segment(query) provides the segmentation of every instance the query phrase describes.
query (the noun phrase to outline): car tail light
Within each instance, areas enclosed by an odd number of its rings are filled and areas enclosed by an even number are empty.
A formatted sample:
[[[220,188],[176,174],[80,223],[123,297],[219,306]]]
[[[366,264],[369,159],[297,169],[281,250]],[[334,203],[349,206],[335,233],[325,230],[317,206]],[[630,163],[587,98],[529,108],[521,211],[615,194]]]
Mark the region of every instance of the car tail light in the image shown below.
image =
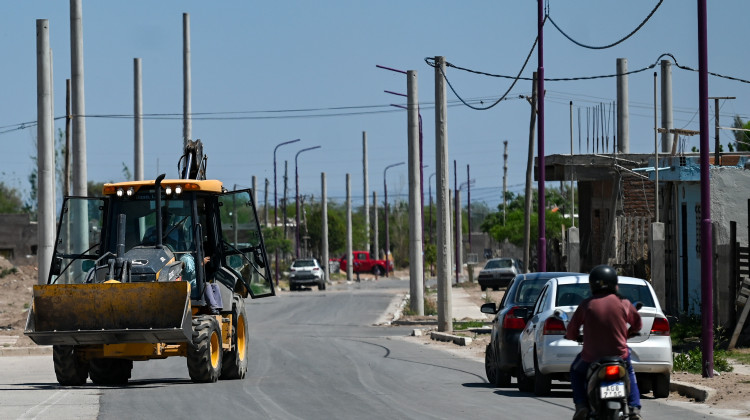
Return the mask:
[[[543,329],[543,335],[563,335],[567,332],[563,321],[555,318],[550,317],[545,321]]]
[[[313,270],[314,271],[319,271],[319,268],[318,267],[314,267]]]
[[[652,326],[650,334],[658,336],[670,336],[670,329],[669,322],[664,318],[655,318]]]
[[[503,322],[503,330],[522,330],[526,327],[526,322],[524,318],[515,315],[515,310],[520,308],[517,306],[512,308],[508,311],[504,317]]]
[[[622,366],[618,365],[608,365],[599,371],[599,375],[600,379],[603,379],[607,381],[615,381],[625,376],[625,370]]]

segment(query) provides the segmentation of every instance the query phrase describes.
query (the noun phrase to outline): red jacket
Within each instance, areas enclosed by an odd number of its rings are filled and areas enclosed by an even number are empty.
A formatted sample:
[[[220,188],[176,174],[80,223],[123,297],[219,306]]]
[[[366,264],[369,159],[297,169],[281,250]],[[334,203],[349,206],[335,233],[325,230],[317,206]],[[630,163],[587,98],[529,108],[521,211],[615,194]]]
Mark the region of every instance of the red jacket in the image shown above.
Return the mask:
[[[584,325],[584,339],[581,357],[585,362],[593,362],[604,356],[619,356],[625,359],[628,355],[627,339],[630,334],[640,331],[642,324],[641,318],[634,306],[629,300],[620,298],[617,294],[597,294],[582,301],[576,310],[567,328],[565,338],[575,340],[578,335],[580,326]]]

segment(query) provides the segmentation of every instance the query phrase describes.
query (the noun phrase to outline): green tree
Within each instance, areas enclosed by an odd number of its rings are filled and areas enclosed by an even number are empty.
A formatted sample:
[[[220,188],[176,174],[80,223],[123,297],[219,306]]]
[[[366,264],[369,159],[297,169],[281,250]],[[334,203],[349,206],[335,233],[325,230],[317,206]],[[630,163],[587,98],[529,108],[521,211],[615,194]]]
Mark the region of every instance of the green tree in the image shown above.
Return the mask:
[[[736,149],[738,152],[743,151],[750,151],[750,132],[746,131],[733,131],[736,143]],[[739,115],[735,115],[734,120],[732,126],[733,128],[750,130],[750,121],[746,123],[742,121],[741,117]],[[730,145],[730,151],[733,151],[733,149]]]
[[[0,213],[5,214],[14,214],[23,213],[25,210],[21,195],[18,190],[6,185],[2,182],[0,182]]]

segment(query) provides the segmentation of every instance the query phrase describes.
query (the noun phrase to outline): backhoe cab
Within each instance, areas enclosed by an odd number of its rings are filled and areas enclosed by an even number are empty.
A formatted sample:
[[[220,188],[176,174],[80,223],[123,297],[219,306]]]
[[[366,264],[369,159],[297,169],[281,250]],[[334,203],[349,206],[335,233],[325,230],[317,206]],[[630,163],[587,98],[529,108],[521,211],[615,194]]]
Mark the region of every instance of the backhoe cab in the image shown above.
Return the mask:
[[[53,345],[54,370],[61,385],[83,385],[89,377],[96,384],[125,384],[130,377],[133,362],[175,356],[186,356],[189,375],[196,382],[243,378],[247,369],[248,321],[245,310],[245,297],[260,298],[275,295],[251,190],[226,191],[219,180],[205,180],[206,161],[200,141],[188,143],[178,165],[181,179],[165,179],[163,174],[155,180],[105,184],[102,197],[65,197],[48,284],[35,286],[25,332],[36,344]]]

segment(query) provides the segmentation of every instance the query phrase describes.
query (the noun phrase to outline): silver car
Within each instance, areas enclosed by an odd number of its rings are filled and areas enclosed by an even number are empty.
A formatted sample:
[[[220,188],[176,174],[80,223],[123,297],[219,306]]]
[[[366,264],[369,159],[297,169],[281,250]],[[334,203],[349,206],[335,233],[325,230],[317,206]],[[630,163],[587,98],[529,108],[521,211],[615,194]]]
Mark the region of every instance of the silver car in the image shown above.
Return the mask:
[[[488,287],[494,290],[498,290],[502,287],[507,287],[510,283],[521,271],[519,261],[513,258],[494,258],[487,261],[486,265],[481,270],[478,277],[478,282],[482,291],[485,291]]]
[[[582,348],[577,342],[565,339],[566,324],[552,315],[558,309],[566,313],[568,318],[572,317],[579,303],[591,295],[587,275],[552,278],[545,285],[536,302],[530,318],[520,337],[521,363],[518,381],[520,390],[533,391],[538,395],[546,395],[550,393],[552,379],[569,381],[570,365]],[[644,305],[639,311],[643,324],[640,335],[627,340],[631,351],[631,358],[641,394],[653,391],[654,398],[666,398],[669,394],[670,374],[672,367],[672,348],[669,324],[661,308],[651,285],[646,280],[619,276],[618,281],[619,293],[634,303],[639,301]]]

